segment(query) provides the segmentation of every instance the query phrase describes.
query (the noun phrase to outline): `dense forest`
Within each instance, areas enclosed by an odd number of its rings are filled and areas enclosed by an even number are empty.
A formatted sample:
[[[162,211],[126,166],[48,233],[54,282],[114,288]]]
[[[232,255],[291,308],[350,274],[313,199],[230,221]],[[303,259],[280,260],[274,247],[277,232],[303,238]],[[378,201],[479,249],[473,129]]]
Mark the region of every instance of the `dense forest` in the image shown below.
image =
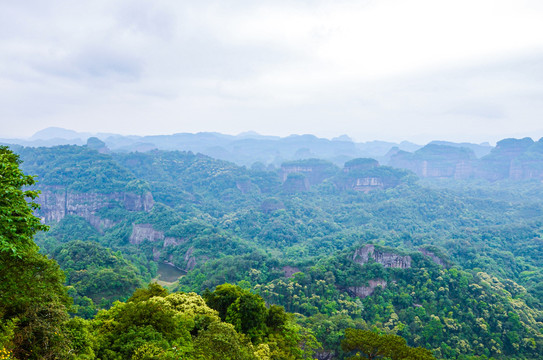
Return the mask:
[[[1,238],[2,274],[0,346],[3,358],[158,359],[324,359],[369,358],[416,359],[543,359],[543,183],[537,177],[425,176],[415,167],[411,170],[379,165],[374,159],[361,158],[348,161],[342,167],[319,158],[284,162],[279,169],[258,162],[247,167],[189,152],[163,151],[112,153],[103,150],[103,144],[93,140],[86,146],[60,146],[48,148],[13,147],[22,163],[6,148],[2,148],[2,186],[30,199],[30,209],[26,202],[16,202],[24,223],[19,227],[6,226]],[[522,152],[503,151],[510,142],[504,142],[479,162],[466,150],[458,150],[455,156],[469,159],[487,174],[503,173],[502,159],[526,166],[539,160],[540,142],[523,142]],[[451,159],[433,146],[412,154],[400,153],[395,156],[395,162]],[[11,223],[13,201],[2,202],[2,225]],[[446,173],[449,165],[440,162],[440,174]],[[32,208],[48,229],[32,215]]]

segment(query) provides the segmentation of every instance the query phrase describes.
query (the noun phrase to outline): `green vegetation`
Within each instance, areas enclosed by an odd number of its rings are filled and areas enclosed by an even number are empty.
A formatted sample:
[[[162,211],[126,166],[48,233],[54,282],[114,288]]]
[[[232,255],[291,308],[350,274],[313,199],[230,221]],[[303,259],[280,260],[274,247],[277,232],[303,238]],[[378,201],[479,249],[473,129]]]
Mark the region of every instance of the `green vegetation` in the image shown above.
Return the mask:
[[[34,203],[28,204],[25,198],[35,199],[37,192],[23,191],[21,187],[32,185],[34,180],[20,171],[18,157],[2,146],[0,150],[0,190],[3,195],[0,205],[1,242],[0,261],[2,278],[0,282],[0,355],[4,359],[152,359],[252,359],[256,360],[303,359],[310,357],[319,344],[311,334],[303,330],[282,307],[273,306],[268,309],[261,297],[240,288],[226,284],[213,293],[208,293],[211,304],[222,303],[227,309],[224,320],[199,295],[182,293],[168,294],[167,290],[155,284],[150,284],[147,289],[137,289],[125,303],[116,301],[110,309],[100,311],[93,320],[87,321],[79,317],[69,318],[70,299],[63,284],[63,275],[56,262],[38,253],[38,248],[31,239],[38,230],[47,230],[31,212],[38,206]],[[95,290],[123,293],[138,284],[134,268],[119,255],[93,242],[71,241],[55,249],[55,256],[67,271],[69,280],[79,291],[78,296],[90,295]],[[227,289],[233,296],[226,295],[227,300],[221,300],[221,289]]]
[[[23,186],[28,186],[34,184],[34,179],[23,174],[19,168],[19,158],[5,147],[0,147],[0,272],[1,276],[0,287],[0,349],[5,349],[17,358],[34,359],[50,359],[56,356],[66,356],[69,350],[69,344],[61,340],[69,335],[64,325],[68,319],[67,310],[70,300],[63,285],[63,274],[56,263],[38,252],[38,248],[32,240],[33,235],[38,231],[47,229],[32,212],[38,205],[32,201],[39,195],[36,191],[22,190]],[[30,199],[29,205],[25,199]]]
[[[391,334],[386,334],[380,335],[374,332],[368,330],[350,329],[346,329],[345,338],[341,344],[342,349],[347,352],[356,352],[356,355],[349,358],[350,360],[363,359],[375,359],[387,357],[392,359],[419,360],[430,360],[435,359],[427,349],[421,348],[412,348],[406,345],[404,338]]]
[[[64,304],[58,323],[65,324],[64,345],[81,356],[109,359],[180,358],[285,359],[309,358],[320,342],[323,354],[332,352],[337,359],[369,355],[360,346],[359,337],[384,344],[383,356],[408,359],[412,350],[441,359],[541,359],[543,348],[543,206],[543,183],[535,181],[418,181],[411,172],[378,165],[367,159],[353,160],[347,173],[328,163],[312,160],[296,162],[296,166],[313,166],[314,175],[291,173],[288,178],[304,182],[304,188],[285,187],[279,172],[265,171],[263,165],[246,168],[198,154],[160,151],[124,154],[101,154],[87,147],[65,146],[47,149],[20,149],[25,172],[38,175],[43,194],[38,215],[50,220],[50,232],[37,234],[36,241],[44,252],[56,260],[64,271],[74,305]],[[187,273],[166,290],[155,286],[133,292],[156,277],[159,263],[170,263]],[[17,320],[2,326],[1,338],[8,350],[14,349]],[[35,229],[25,235],[26,246],[45,262],[56,264],[38,253],[30,238],[43,226],[35,219]],[[22,247],[2,238],[3,254]],[[340,346],[347,330],[352,336],[352,346]],[[370,245],[375,253],[365,258],[359,254]],[[63,276],[56,267],[58,291],[67,293],[59,284]],[[218,339],[228,339],[229,347],[221,347]],[[356,191],[356,183],[367,184],[363,191]],[[389,348],[401,349],[396,356]],[[67,311],[76,316],[68,321]],[[108,178],[97,181],[103,173]]]

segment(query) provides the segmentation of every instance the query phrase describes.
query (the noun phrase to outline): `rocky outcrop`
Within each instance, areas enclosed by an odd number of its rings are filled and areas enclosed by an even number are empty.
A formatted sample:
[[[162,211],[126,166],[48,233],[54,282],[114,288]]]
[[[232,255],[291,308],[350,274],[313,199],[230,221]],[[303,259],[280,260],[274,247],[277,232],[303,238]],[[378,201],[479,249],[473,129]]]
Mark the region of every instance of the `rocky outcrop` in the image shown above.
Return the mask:
[[[163,247],[176,246],[184,243],[186,241],[184,239],[180,239],[173,237],[168,237],[164,236],[164,232],[162,231],[155,230],[151,224],[133,224],[132,232],[129,238],[131,244],[137,245],[146,240],[153,242],[163,241]]]
[[[164,232],[155,230],[151,224],[133,224],[133,228],[129,240],[131,244],[137,245],[141,243],[146,240],[153,242],[164,240]]]
[[[296,173],[290,173],[286,179],[282,186],[285,193],[289,194],[293,194],[299,192],[304,192],[310,190],[310,184],[307,178],[304,174]]]
[[[484,178],[491,181],[512,178],[519,180],[523,178],[523,169],[522,162],[514,161],[527,152],[535,144],[531,138],[525,138],[523,139],[504,139],[498,142],[493,150],[486,156],[480,159],[477,165],[476,173],[477,177]]]
[[[165,236],[163,231],[155,230],[151,224],[133,224],[132,232],[129,238],[130,243],[134,245],[138,245],[147,240],[154,243],[153,250],[152,248],[154,261],[159,261],[164,249],[168,247],[183,245],[187,240],[178,238]],[[170,263],[170,265],[177,267],[181,270],[188,271],[193,270],[197,263],[196,257],[193,254],[194,248],[190,246],[183,257],[184,263],[183,265],[179,264]],[[171,255],[170,260],[171,262],[172,256]]]
[[[307,159],[305,160],[300,160],[283,163],[281,166],[280,175],[283,182],[286,182],[290,175],[295,174],[304,174],[309,186],[315,185],[320,183],[326,179],[331,177],[336,174],[338,170],[336,166],[330,162],[318,159]]]
[[[476,159],[475,155],[472,150],[465,148],[446,145],[430,144],[412,153],[403,151],[399,151],[390,157],[389,165],[398,168],[407,169],[424,178],[446,178],[463,179],[471,177],[473,173],[473,164]]]
[[[148,212],[153,208],[154,204],[154,200],[152,194],[148,192],[140,195],[132,193],[123,193],[122,198],[122,202],[125,208],[130,211],[143,211]]]
[[[193,269],[196,265],[197,264],[195,256],[193,254],[194,248],[192,247],[190,247],[187,251],[184,256],[185,264],[186,262],[185,270],[189,271]]]
[[[357,191],[368,192],[377,189],[383,189],[385,188],[385,184],[382,178],[376,177],[361,177],[363,178],[358,178],[357,177],[356,182],[353,186],[353,189]]]
[[[372,295],[377,287],[382,287],[380,288],[385,289],[387,285],[387,281],[380,279],[368,280],[368,286],[363,286],[349,287],[346,289],[349,294],[354,297],[358,297],[362,299]]]
[[[481,178],[491,181],[496,181],[505,179],[520,180],[528,180],[532,179],[543,180],[543,138],[536,142],[529,138],[521,139],[505,139],[498,142],[495,148],[484,156],[485,152],[479,152],[483,157],[477,160],[472,149],[465,147],[431,143],[413,153],[398,150],[390,153],[389,165],[398,168],[407,169],[424,178],[445,178],[456,179]]]
[[[369,158],[356,158],[345,163],[344,165],[343,172],[348,173],[348,172],[357,171],[363,171],[371,169],[379,166],[379,162],[377,160]]]
[[[445,267],[449,266],[448,265],[444,260],[439,257],[433,252],[428,249],[423,248],[419,248],[419,250],[423,255],[427,256],[435,263],[441,266]]]
[[[480,160],[477,172],[478,176],[492,181],[504,179],[523,180],[536,179],[543,180],[543,138],[536,142],[529,138],[522,139],[506,139],[499,141],[491,153]]]
[[[97,151],[102,154],[108,154],[111,152],[110,150],[103,141],[96,137],[90,137],[87,139],[87,143],[86,145],[88,148],[93,149]]]
[[[367,263],[371,257],[375,262],[382,264],[385,267],[400,268],[405,269],[411,267],[411,257],[407,255],[403,256],[392,252],[388,252],[376,249],[374,245],[369,244],[358,249],[354,252],[352,260],[358,264],[363,265]]]
[[[335,177],[333,181],[340,190],[352,190],[364,192],[368,192],[379,189],[385,189],[397,186],[401,183],[406,176],[407,172],[386,166],[381,167],[376,160],[367,158],[360,158],[346,162],[344,166],[343,173]]]
[[[150,211],[154,204],[152,194],[148,192],[141,195],[127,192],[110,193],[78,192],[72,191],[60,186],[42,186],[40,195],[36,202],[40,205],[39,215],[45,223],[58,222],[68,215],[76,215],[84,218],[95,227],[100,230],[113,226],[114,222],[104,219],[99,218],[95,213],[100,209],[114,205],[119,204],[129,211]]]

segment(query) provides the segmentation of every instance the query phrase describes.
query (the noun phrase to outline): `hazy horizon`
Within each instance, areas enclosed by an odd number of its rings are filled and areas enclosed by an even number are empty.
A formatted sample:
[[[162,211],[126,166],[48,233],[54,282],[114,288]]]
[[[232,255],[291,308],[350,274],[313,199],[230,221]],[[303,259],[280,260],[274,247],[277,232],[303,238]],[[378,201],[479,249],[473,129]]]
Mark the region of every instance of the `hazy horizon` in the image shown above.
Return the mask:
[[[77,139],[85,141],[87,137],[93,137],[97,136],[101,138],[106,138],[109,136],[124,136],[128,137],[135,136],[135,137],[170,136],[180,134],[214,133],[237,137],[255,135],[265,137],[286,138],[292,136],[301,136],[308,135],[323,139],[334,140],[346,136],[355,143],[359,143],[379,141],[385,142],[396,143],[408,142],[422,146],[434,141],[439,141],[455,143],[468,143],[480,145],[488,145],[495,146],[497,142],[487,141],[476,142],[470,141],[456,141],[444,138],[434,138],[425,142],[418,142],[407,139],[395,140],[372,139],[364,140],[359,140],[352,137],[348,134],[341,134],[337,136],[320,136],[310,133],[294,133],[283,135],[261,133],[253,130],[249,130],[237,133],[230,133],[214,131],[187,132],[165,133],[138,134],[124,133],[114,133],[98,131],[79,131],[72,129],[57,127],[54,126],[41,129],[30,135],[25,137],[7,137],[0,135],[0,139],[5,140],[20,140],[27,141],[55,139],[55,138],[68,140]],[[55,137],[47,135],[39,135],[41,133],[52,129],[77,133],[74,137],[66,136],[61,136]],[[513,137],[515,136],[506,136],[497,140],[499,141],[508,138],[522,138],[531,136]],[[535,142],[541,138],[531,137]]]
[[[494,143],[502,138],[543,137],[543,21],[543,3],[536,1],[478,1],[434,2],[429,0],[403,1],[273,1],[252,2],[236,0],[227,3],[211,0],[189,3],[101,0],[85,4],[55,0],[48,2],[3,2],[0,8],[0,138],[27,138],[45,127],[60,127],[83,132],[104,132],[132,135],[214,132],[232,134],[253,131],[266,135],[314,134],[319,137],[331,138],[346,134],[358,142],[374,140],[423,143],[435,140],[480,143]]]

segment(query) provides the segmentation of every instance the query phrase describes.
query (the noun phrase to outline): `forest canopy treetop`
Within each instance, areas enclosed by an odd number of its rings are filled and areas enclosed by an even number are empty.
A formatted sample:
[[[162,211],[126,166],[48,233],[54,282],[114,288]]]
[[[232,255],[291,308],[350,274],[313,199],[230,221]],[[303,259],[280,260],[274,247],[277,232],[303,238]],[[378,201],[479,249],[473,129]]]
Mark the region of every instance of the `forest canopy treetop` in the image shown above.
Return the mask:
[[[20,161],[19,156],[11,152],[6,146],[0,146],[0,251],[3,252],[7,251],[19,257],[22,250],[35,246],[32,238],[38,231],[47,229],[46,225],[41,224],[40,219],[33,215],[33,210],[39,207],[33,202],[27,203],[26,198],[33,200],[38,196],[39,192],[30,190],[23,190],[23,187],[32,185],[36,182],[32,176],[24,175],[19,168]]]

